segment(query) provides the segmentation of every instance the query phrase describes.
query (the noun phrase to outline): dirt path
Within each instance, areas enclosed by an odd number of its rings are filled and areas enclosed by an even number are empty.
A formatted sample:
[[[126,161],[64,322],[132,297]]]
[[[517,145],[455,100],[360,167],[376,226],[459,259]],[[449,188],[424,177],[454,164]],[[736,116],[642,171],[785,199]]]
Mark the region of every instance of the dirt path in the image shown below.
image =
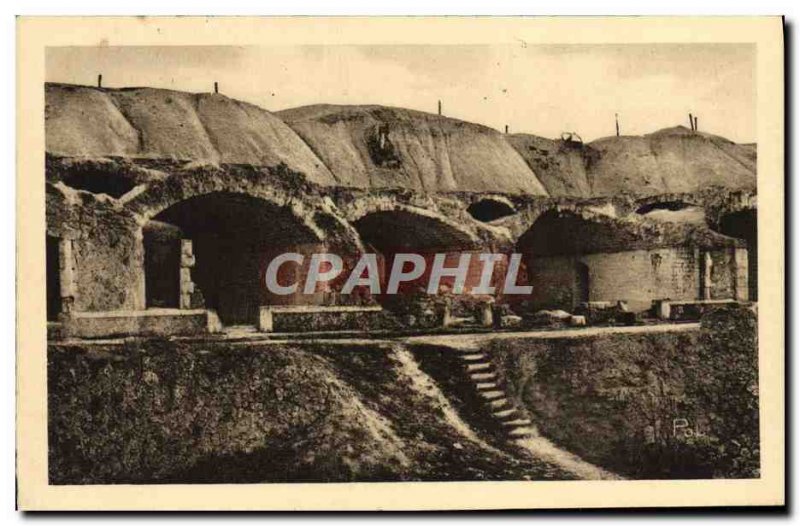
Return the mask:
[[[409,343],[422,344],[445,345],[460,348],[476,348],[486,341],[493,340],[516,339],[522,338],[543,339],[578,338],[612,334],[639,334],[673,332],[690,332],[700,328],[700,323],[686,323],[684,324],[666,324],[624,327],[594,327],[556,330],[548,330],[502,333],[459,334],[449,335],[432,335],[407,337],[403,341]]]
[[[539,436],[516,440],[517,444],[529,452],[536,458],[555,465],[568,472],[573,474],[582,480],[624,480],[624,478],[590,463],[571,453],[558,447],[544,437]]]

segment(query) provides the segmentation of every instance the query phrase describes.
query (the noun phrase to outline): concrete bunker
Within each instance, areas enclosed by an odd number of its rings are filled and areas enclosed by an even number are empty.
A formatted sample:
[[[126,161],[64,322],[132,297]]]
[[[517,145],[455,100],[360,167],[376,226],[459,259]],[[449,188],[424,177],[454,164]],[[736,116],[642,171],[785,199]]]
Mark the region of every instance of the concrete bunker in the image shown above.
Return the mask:
[[[640,312],[650,309],[655,299],[695,300],[742,299],[742,286],[746,287],[747,277],[742,275],[742,267],[746,262],[746,257],[736,240],[719,235],[709,230],[680,225],[650,226],[601,216],[585,217],[576,212],[553,210],[543,213],[518,240],[517,250],[522,253],[533,290],[531,299],[534,309],[573,309],[583,302],[610,302],[625,301],[631,310]]]
[[[317,235],[289,208],[267,200],[246,194],[220,191],[192,197],[176,203],[154,216],[143,229],[145,249],[145,282],[147,307],[178,307],[184,309],[206,308],[215,310],[224,325],[252,325],[257,323],[261,306],[322,302],[320,294],[308,295],[297,294],[282,296],[271,294],[264,285],[264,270],[271,259],[284,252],[307,254],[324,251],[324,247]],[[288,263],[282,267],[278,279],[292,283],[308,270]]]
[[[516,210],[509,201],[495,198],[485,198],[472,203],[467,209],[468,213],[477,220],[483,222],[489,222],[515,214]]]
[[[758,301],[758,253],[757,230],[757,211],[751,208],[741,210],[729,213],[721,216],[717,230],[724,235],[744,240],[747,248],[748,297],[750,301]]]

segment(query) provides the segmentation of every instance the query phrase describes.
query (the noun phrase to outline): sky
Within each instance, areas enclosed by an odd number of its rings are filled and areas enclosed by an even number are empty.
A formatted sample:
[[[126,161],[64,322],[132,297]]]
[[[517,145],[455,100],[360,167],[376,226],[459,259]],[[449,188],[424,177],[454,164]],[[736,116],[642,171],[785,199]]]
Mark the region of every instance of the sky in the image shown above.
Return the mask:
[[[271,111],[312,104],[376,104],[436,112],[438,99],[442,101],[444,115],[502,129],[508,124],[510,131],[556,138],[563,132],[576,132],[586,141],[615,134],[614,118],[618,113],[622,135],[637,135],[680,124],[688,126],[688,112],[698,115],[699,129],[740,142],[756,142],[755,45],[749,44],[533,45],[522,43],[515,45],[457,45],[229,47],[178,46],[162,47],[70,47],[48,48],[46,56],[46,79],[50,82],[95,85],[98,73],[103,75],[103,87],[147,86],[194,92],[211,92],[215,81],[224,95],[256,104]]]

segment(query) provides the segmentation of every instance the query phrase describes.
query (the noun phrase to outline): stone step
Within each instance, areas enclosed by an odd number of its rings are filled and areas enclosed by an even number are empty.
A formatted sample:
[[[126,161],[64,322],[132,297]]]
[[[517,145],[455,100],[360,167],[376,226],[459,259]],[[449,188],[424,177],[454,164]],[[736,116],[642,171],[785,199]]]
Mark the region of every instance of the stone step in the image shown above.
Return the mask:
[[[496,411],[492,413],[495,418],[501,420],[511,417],[516,413],[516,408],[506,408],[508,409],[503,409]]]
[[[472,380],[478,382],[486,380],[493,380],[496,376],[494,372],[486,372],[480,373],[471,374],[470,377]]]
[[[505,397],[505,392],[498,390],[494,390],[490,391],[484,391],[479,393],[481,397],[487,400],[492,400],[500,398]]]
[[[510,420],[502,422],[501,425],[509,427],[517,427],[530,426],[532,422],[526,418],[517,418],[519,419]]]
[[[477,353],[473,354],[464,354],[459,357],[462,361],[476,362],[479,361],[486,361],[487,358],[485,354],[481,353]]]
[[[532,428],[526,427],[521,427],[519,428],[513,429],[508,432],[508,436],[511,438],[534,437],[538,435]]]
[[[483,362],[485,363],[480,363],[468,364],[467,367],[467,371],[470,372],[486,371],[491,368],[491,364],[487,363]]]
[[[476,386],[477,390],[481,391],[492,390],[497,389],[499,386],[494,382],[480,382],[476,384]]]
[[[501,399],[497,399],[489,401],[488,404],[489,405],[493,408],[497,409],[502,408],[507,405],[508,405],[508,400],[505,398],[499,398]]]

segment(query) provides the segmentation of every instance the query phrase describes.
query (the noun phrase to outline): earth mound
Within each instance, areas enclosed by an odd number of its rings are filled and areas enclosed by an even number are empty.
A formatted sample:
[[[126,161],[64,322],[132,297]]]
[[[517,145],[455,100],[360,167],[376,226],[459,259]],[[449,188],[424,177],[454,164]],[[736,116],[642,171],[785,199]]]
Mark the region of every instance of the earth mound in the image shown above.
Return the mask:
[[[333,176],[302,140],[285,124],[267,110],[217,94],[203,93],[197,94],[149,88],[105,89],[57,84],[46,84],[46,151],[56,156],[147,158],[182,160],[215,164],[223,163],[268,166],[286,165],[290,169],[303,173],[310,181],[322,184],[335,184]]]
[[[276,113],[303,138],[324,162],[341,185],[361,187],[398,187],[426,191],[492,191],[546,195],[546,190],[522,158],[504,139],[502,134],[490,128],[442,116],[412,110],[379,106],[355,106],[313,105],[281,111]]]
[[[755,189],[756,181],[755,148],[739,145],[721,137],[701,132],[694,132],[680,125],[642,136],[608,137],[591,142],[589,146],[599,154],[594,162],[589,162],[589,179],[594,195],[612,195],[622,192],[646,195],[665,193],[692,192],[715,186],[737,189]]]
[[[573,141],[551,140],[527,134],[508,135],[508,140],[537,174],[550,194],[556,196],[600,197],[626,193],[636,195],[654,195],[668,193],[695,192],[712,186],[751,190],[756,186],[757,153],[755,144],[737,144],[722,137],[700,132],[694,132],[680,125],[641,136],[626,136],[602,138],[586,144]]]
[[[506,136],[508,141],[524,159],[530,168],[536,173],[550,195],[557,196],[591,197],[592,192],[587,173],[587,160],[590,156],[589,149],[574,141],[552,140],[529,134],[514,134]]]
[[[757,145],[737,144],[718,136],[689,130],[680,126],[641,136],[606,137],[586,144],[573,140],[551,140],[527,134],[506,135],[485,126],[408,109],[374,106],[313,105],[272,113],[250,104],[212,93],[194,94],[154,88],[109,89],[59,84],[46,84],[46,151],[54,157],[164,159],[215,164],[244,164],[262,167],[282,166],[305,175],[311,183],[369,188],[405,188],[418,191],[483,191],[581,197],[609,196],[621,193],[648,195],[697,191],[713,186],[751,190],[756,186]]]

